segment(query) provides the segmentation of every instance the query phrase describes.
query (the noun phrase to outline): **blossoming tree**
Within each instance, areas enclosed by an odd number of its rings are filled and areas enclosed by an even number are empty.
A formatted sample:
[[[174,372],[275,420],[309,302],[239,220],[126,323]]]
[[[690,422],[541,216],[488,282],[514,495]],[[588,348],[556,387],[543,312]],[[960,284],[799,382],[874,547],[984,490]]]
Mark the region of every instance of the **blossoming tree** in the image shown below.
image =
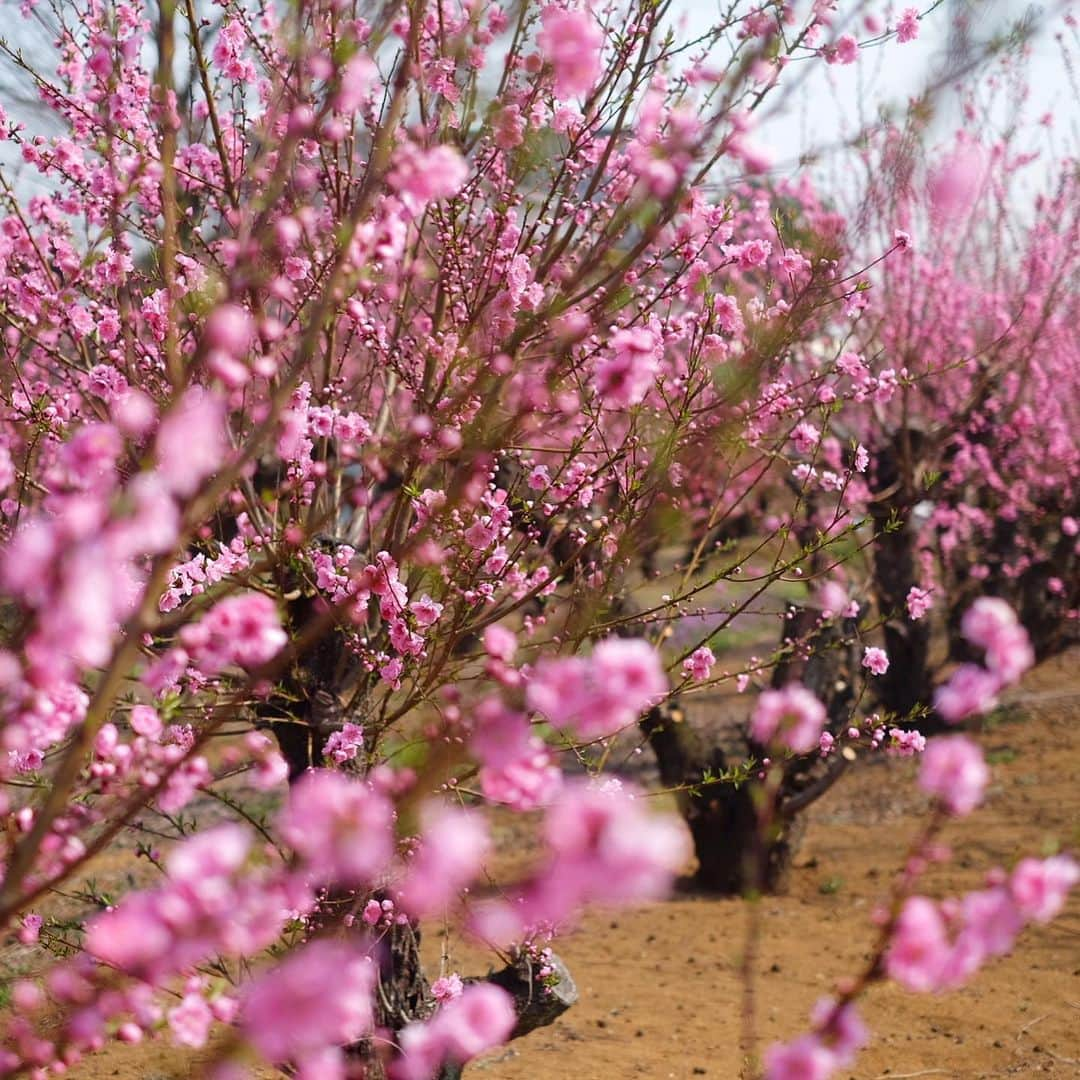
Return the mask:
[[[861,289],[837,268],[832,219],[803,181],[771,191],[751,128],[790,59],[847,63],[859,46],[821,11],[734,7],[694,42],[667,33],[665,4],[352,3],[24,2],[55,40],[55,64],[36,67],[7,42],[1,48],[63,132],[49,137],[0,115],[0,135],[40,183],[33,194],[5,180],[0,237],[3,366],[0,435],[4,862],[0,917],[55,960],[12,986],[0,1070],[11,1075],[65,1069],[114,1038],[130,1043],[166,1030],[180,1046],[204,1047],[215,1022],[231,1026],[213,1052],[216,1077],[240,1077],[257,1058],[307,1077],[452,1075],[477,1054],[554,1017],[573,997],[546,940],[588,905],[658,898],[689,861],[683,826],[602,773],[613,740],[690,683],[708,684],[715,660],[706,639],[674,651],[669,627],[702,612],[721,630],[777,585],[801,578],[853,533],[843,518],[792,546],[786,525],[754,521],[755,545],[767,554],[747,601],[710,611],[709,589],[742,576],[745,557],[714,549],[716,531],[745,512],[790,442],[811,446],[810,404],[837,401],[840,373],[823,367],[795,383],[783,372],[789,349],[819,333],[837,304],[854,317]],[[804,688],[782,685],[756,702],[753,738],[775,756],[820,747],[825,707]],[[510,961],[488,979],[429,978],[419,956],[421,922],[450,918]],[[536,866],[497,890],[478,889],[491,848],[485,805],[543,817]],[[1068,860],[1013,875],[1013,922],[1052,915],[1074,873]],[[138,888],[116,898],[87,881],[95,855],[133,837],[148,869]],[[968,634],[1010,681],[1024,665],[1007,609],[980,609]],[[978,764],[968,744],[952,742],[927,759],[927,790],[960,773],[977,802]],[[692,551],[672,569],[675,592],[654,595],[650,561],[680,528]],[[907,902],[885,942],[896,979],[912,936],[934,919]],[[837,1060],[846,998],[821,1019],[810,1050]],[[831,466],[840,491],[867,465],[858,451]],[[82,906],[72,918],[51,911],[59,890],[75,883]],[[887,36],[911,40],[919,13],[906,12]],[[773,215],[783,201],[799,205],[797,233]],[[566,778],[559,761],[577,761],[593,778]],[[774,766],[755,762],[768,792]]]

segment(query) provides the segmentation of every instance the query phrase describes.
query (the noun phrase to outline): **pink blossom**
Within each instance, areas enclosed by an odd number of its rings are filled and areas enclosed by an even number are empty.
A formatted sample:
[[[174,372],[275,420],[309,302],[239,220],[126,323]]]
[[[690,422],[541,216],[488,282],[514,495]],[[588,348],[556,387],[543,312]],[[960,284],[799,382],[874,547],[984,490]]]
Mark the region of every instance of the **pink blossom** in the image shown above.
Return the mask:
[[[363,749],[363,727],[350,722],[345,722],[340,731],[333,732],[323,747],[323,757],[332,759],[336,764],[343,764],[348,761],[355,760],[358,752]]]
[[[234,303],[226,303],[214,309],[207,319],[203,333],[203,345],[209,351],[219,351],[235,359],[244,356],[250,346],[254,331],[254,323],[252,317],[245,309]]]
[[[942,221],[956,220],[969,213],[986,182],[987,162],[985,153],[977,143],[963,141],[931,171],[927,185],[928,194],[935,214]]]
[[[905,757],[913,756],[922,753],[926,745],[926,738],[919,732],[915,730],[905,730],[893,727],[889,731],[889,742],[886,746],[886,751],[890,756]]]
[[[517,637],[512,631],[505,627],[498,625],[491,625],[485,629],[483,636],[484,647],[489,656],[507,663],[512,659],[517,647]]]
[[[167,490],[179,496],[188,497],[194,494],[201,483],[221,466],[228,449],[224,402],[200,387],[193,387],[186,391],[179,404],[161,420],[156,441],[158,474]]]
[[[144,705],[137,705],[132,708],[130,722],[132,728],[137,734],[155,742],[160,739],[163,729],[162,721],[154,708]]]
[[[907,43],[917,38],[919,31],[919,13],[917,8],[907,8],[901,14],[896,27],[898,43]]]
[[[460,997],[464,989],[464,985],[459,975],[455,973],[437,978],[431,985],[432,996],[440,1003]]]
[[[542,491],[550,486],[551,480],[548,469],[542,465],[536,465],[532,470],[529,475],[527,482],[529,488],[534,491]]]
[[[395,154],[394,167],[388,178],[390,184],[419,207],[434,201],[450,198],[460,192],[468,176],[468,166],[458,151],[450,145],[442,144],[428,150],[423,150],[410,143],[404,143]]]
[[[516,1020],[513,1004],[506,992],[490,984],[481,983],[467,986],[461,994],[443,1006],[436,1021],[452,1060],[465,1062],[506,1040]]]
[[[932,605],[931,591],[922,589],[913,585],[909,590],[906,599],[906,606],[909,617],[914,621],[921,619],[930,609]]]
[[[1056,855],[1043,860],[1024,858],[1015,868],[1010,878],[1008,887],[1013,900],[1025,918],[1040,923],[1050,922],[1062,909],[1070,889],[1080,881],[1080,867],[1074,859],[1067,855]]]
[[[271,598],[261,593],[250,592],[228,597],[214,606],[199,623],[186,625],[180,632],[180,640],[194,663],[207,675],[215,675],[231,663],[247,669],[256,668],[272,659],[287,642],[288,638],[281,625],[276,606]]]
[[[958,934],[955,948],[961,949],[969,942],[977,942],[977,951],[981,956],[988,957],[1005,955],[1011,950],[1023,924],[1021,914],[1006,888],[1000,886],[969,893],[961,900],[961,928]]]
[[[6,446],[0,445],[0,493],[4,492],[14,483],[16,476],[16,469],[9,450]]]
[[[555,80],[554,91],[557,98],[562,100],[589,93],[599,77],[603,34],[588,12],[567,10],[551,3],[541,11],[543,27],[536,40],[547,62],[552,65]]]
[[[397,888],[401,906],[415,917],[421,918],[432,915],[446,908],[479,873],[490,846],[490,837],[485,822],[476,812],[449,806],[429,804],[422,810],[422,838],[417,852],[412,856],[405,879]]]
[[[695,650],[683,663],[683,671],[684,675],[698,681],[707,680],[716,661],[714,654],[708,647],[702,646]]]
[[[824,618],[831,618],[840,614],[846,607],[848,602],[847,591],[839,582],[830,580],[822,584],[818,596],[818,601]]]
[[[38,942],[41,929],[43,925],[43,917],[36,913],[28,913],[22,917],[18,936],[21,943],[25,945],[31,945]]]
[[[849,1002],[838,1008],[833,998],[822,998],[815,1004],[812,1014],[814,1026],[828,1043],[829,1048],[835,1057],[839,1066],[850,1066],[858,1051],[869,1042],[870,1033],[858,1013],[854,1004]]]
[[[620,701],[626,709],[638,713],[655,703],[667,693],[668,685],[657,651],[643,639],[608,638],[595,645],[590,661],[595,673],[595,680],[607,693]]]
[[[964,817],[981,803],[990,775],[979,746],[965,735],[938,737],[930,740],[923,754],[919,778],[920,787],[929,794],[937,798],[949,813]]]
[[[997,632],[987,648],[985,662],[988,669],[995,674],[1002,684],[1016,683],[1024,673],[1034,665],[1035,657],[1026,629],[1018,624],[1003,628]]]
[[[975,664],[963,664],[955,671],[946,683],[936,689],[934,696],[934,706],[939,715],[949,723],[957,723],[970,716],[985,714],[996,706],[1000,681],[996,676]]]
[[[866,647],[862,660],[862,666],[875,675],[883,675],[888,671],[889,665],[888,656],[884,649],[877,647]]]
[[[795,427],[792,433],[792,440],[798,453],[807,454],[813,451],[821,440],[821,432],[814,424],[804,421]]]
[[[751,736],[757,743],[765,745],[778,740],[797,753],[806,753],[819,746],[821,733],[827,717],[825,707],[809,690],[798,684],[790,684],[780,690],[763,691],[756,702],[750,725]]]
[[[524,141],[525,121],[518,105],[510,105],[501,109],[496,113],[494,121],[494,139],[496,146],[504,150],[511,150],[518,146]]]
[[[857,382],[863,382],[869,375],[863,356],[852,352],[844,352],[837,358],[836,366],[838,371],[850,377]]]
[[[858,56],[858,44],[853,35],[846,34],[838,38],[833,51],[829,56],[830,62],[837,62],[844,65],[854,64]]]
[[[306,774],[292,787],[287,805],[279,815],[278,824],[282,838],[295,850],[315,877],[343,884],[363,884],[374,880],[390,860],[393,852],[393,809],[387,799],[364,782],[352,779],[337,771],[315,770]]]
[[[377,975],[372,960],[344,942],[324,938],[298,948],[277,965],[248,984],[241,1001],[240,1024],[247,1038],[270,1063],[298,1060],[348,1044],[370,1031],[373,1023],[372,996]]]
[[[388,660],[379,666],[379,672],[381,679],[392,687],[397,689],[400,684],[400,678],[404,670],[404,663],[400,658],[395,657]]]
[[[239,20],[229,19],[221,26],[212,54],[215,63],[227,79],[239,82],[249,82],[254,81],[256,74],[255,64],[243,56],[246,44],[246,34],[243,23]]]
[[[363,54],[356,54],[345,63],[340,72],[338,90],[334,100],[334,107],[341,113],[351,113],[358,109],[370,95],[378,77],[378,70],[370,58]]]
[[[68,475],[68,482],[77,487],[89,490],[99,490],[113,486],[115,464],[123,448],[123,440],[117,429],[110,424],[87,424],[77,431],[61,449],[60,460]]]
[[[685,831],[669,817],[652,813],[629,793],[623,790],[577,784],[569,787],[549,810],[545,822],[545,835],[549,846],[557,857],[556,866],[573,867],[580,886],[587,879],[586,893],[597,899],[627,901],[655,898],[666,892],[674,873],[682,869],[687,855]],[[559,872],[553,871],[552,878],[559,879]]]
[[[490,983],[476,983],[468,986],[457,996],[445,1000],[430,1022],[409,1024],[400,1034],[401,1056],[393,1065],[394,1080],[429,1080],[442,1062],[449,1060],[461,1065],[506,1040],[517,1021],[511,997],[504,990]]]
[[[480,770],[481,790],[487,800],[520,811],[526,811],[548,804],[562,786],[562,773],[541,741],[535,737],[530,740],[530,748],[519,757],[496,765],[486,765]]]
[[[1026,631],[1019,623],[1014,611],[1002,600],[986,596],[978,598],[965,613],[961,622],[961,631],[968,641],[986,650],[986,665],[1001,686],[1015,682],[1034,664],[1034,653]]]
[[[426,628],[438,621],[444,606],[436,602],[429,595],[425,594],[418,599],[410,602],[410,609],[413,613],[418,627]]]
[[[642,401],[654,383],[660,360],[659,341],[654,332],[646,328],[617,331],[610,341],[611,352],[596,363],[593,385],[606,404],[618,407],[629,407]]]
[[[533,735],[525,716],[507,708],[496,698],[487,698],[476,705],[473,734],[469,744],[471,752],[483,764],[480,771],[481,789],[488,800],[520,810],[527,810],[548,803],[561,787],[562,775],[541,739]]]
[[[643,712],[659,701],[667,692],[667,681],[657,652],[646,641],[610,638],[599,643],[588,660],[577,657],[541,660],[533,671],[526,689],[526,700],[531,709],[542,714],[555,726],[572,729],[583,739],[611,734],[635,722]]]
[[[973,644],[986,649],[991,647],[998,635],[1013,628],[1017,625],[1016,615],[1006,602],[996,598],[983,596],[976,599],[963,615],[961,622],[961,631],[966,639]]]
[[[833,1074],[839,1065],[834,1054],[825,1046],[816,1035],[808,1034],[786,1045],[774,1044],[765,1051],[765,1080],[825,1080]]]
[[[546,812],[544,834],[549,856],[544,866],[515,898],[488,902],[477,909],[476,922],[479,932],[492,940],[505,943],[517,940],[539,926],[564,924],[587,903],[631,903],[663,896],[670,888],[674,875],[683,869],[690,852],[685,828],[668,815],[652,813],[639,799],[616,782],[601,786],[583,783],[568,784]]]
[[[199,1049],[206,1044],[213,1019],[213,1015],[206,1001],[200,994],[188,993],[183,998],[180,1004],[170,1010],[167,1015],[169,1026],[176,1044]]]
[[[916,896],[905,901],[897,920],[885,959],[886,973],[906,989],[918,992],[938,990],[949,953],[949,944],[945,923],[937,905],[928,899]]]

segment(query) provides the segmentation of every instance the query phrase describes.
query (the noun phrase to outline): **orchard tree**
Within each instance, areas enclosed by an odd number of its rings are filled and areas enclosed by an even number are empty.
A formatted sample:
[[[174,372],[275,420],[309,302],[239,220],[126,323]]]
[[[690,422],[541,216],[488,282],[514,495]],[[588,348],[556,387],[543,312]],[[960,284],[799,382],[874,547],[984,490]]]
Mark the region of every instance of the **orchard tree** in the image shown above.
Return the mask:
[[[855,330],[839,328],[836,360],[861,400],[838,419],[838,430],[866,444],[870,457],[865,505],[874,523],[871,578],[891,667],[879,683],[883,704],[902,716],[930,700],[935,667],[930,626],[937,612],[947,632],[949,661],[973,659],[960,627],[963,613],[981,592],[1004,598],[1016,609],[1039,659],[1077,641],[1080,534],[1080,447],[1075,436],[1080,388],[1080,340],[1077,316],[1080,251],[1076,160],[1035,153],[1041,142],[1012,128],[992,140],[992,104],[1002,93],[983,101],[977,84],[964,100],[967,122],[946,149],[924,155],[913,130],[886,129],[868,156],[872,176],[855,250],[871,236],[890,251],[867,278],[873,298]],[[885,378],[895,382],[896,391],[884,397],[878,387]],[[993,702],[988,688],[982,708]]]
[[[37,181],[5,180],[0,238],[3,367],[0,433],[4,866],[0,918],[43,951],[41,970],[13,984],[0,1067],[9,1076],[65,1068],[106,1043],[167,1032],[180,1046],[204,1046],[216,1021],[233,1027],[214,1048],[214,1075],[240,1077],[257,1058],[307,1077],[455,1075],[469,1058],[553,1018],[573,999],[571,980],[547,943],[587,905],[659,898],[689,860],[683,827],[604,772],[613,739],[714,674],[707,641],[673,651],[670,627],[703,614],[721,631],[779,584],[816,575],[850,546],[858,524],[844,512],[810,536],[754,511],[757,486],[818,440],[807,411],[846,400],[841,373],[826,366],[796,377],[788,359],[841,317],[856,319],[864,289],[838,262],[835,222],[804,181],[772,188],[752,129],[791,62],[849,63],[860,47],[837,12],[733,6],[693,41],[672,32],[666,4],[402,3],[24,2],[23,11],[55,40],[55,62],[39,65],[6,41],[2,51],[63,132],[49,137],[3,116],[0,134]],[[768,837],[777,778],[790,756],[825,750],[826,708],[791,669],[754,707],[750,734],[768,758],[743,767],[758,798],[754,829]],[[479,891],[492,845],[485,807],[541,813],[540,854],[522,879]],[[418,937],[424,920],[452,921],[503,956],[506,968],[485,980],[424,971]],[[990,604],[967,630],[1002,686],[1027,666],[1026,641],[1006,608]],[[978,801],[980,760],[967,742],[928,756],[925,785],[957,813]],[[1008,901],[1017,923],[1054,914],[1076,870],[1065,860],[1032,865]],[[118,898],[88,881],[95,856],[128,835],[149,866],[139,887]],[[747,576],[747,557],[715,548],[719,530],[747,514],[756,551],[750,599],[712,608],[716,585]],[[664,540],[693,545],[661,597],[649,586]],[[839,1063],[832,1039],[853,994],[822,1019],[816,1048]],[[836,494],[866,469],[864,450],[832,465]],[[919,29],[914,9],[871,39],[908,41]],[[71,884],[83,906],[74,919],[51,915],[53,897]],[[815,642],[797,633],[773,659],[809,656]],[[882,949],[919,931],[897,914]],[[771,668],[767,661],[720,677],[750,681]],[[963,807],[945,782],[958,768],[965,778]],[[230,820],[207,824],[210,801]],[[590,776],[564,777],[562,759]]]

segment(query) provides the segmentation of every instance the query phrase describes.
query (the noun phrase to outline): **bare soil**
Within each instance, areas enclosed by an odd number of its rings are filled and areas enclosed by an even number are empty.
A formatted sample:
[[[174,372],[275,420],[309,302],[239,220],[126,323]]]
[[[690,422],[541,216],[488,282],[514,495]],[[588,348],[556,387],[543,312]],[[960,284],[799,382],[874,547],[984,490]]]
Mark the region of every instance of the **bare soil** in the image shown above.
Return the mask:
[[[556,947],[576,978],[582,1000],[563,1019],[474,1063],[466,1075],[504,1080],[620,1080],[624,1078],[736,1078],[742,1074],[740,976],[749,904],[697,895],[684,889],[670,900],[629,910],[593,913]],[[799,1034],[815,1001],[864,964],[875,932],[870,916],[916,831],[925,806],[913,782],[913,762],[894,761],[860,764],[815,807],[788,895],[760,901],[763,942],[754,962],[758,1047]],[[1014,955],[990,964],[968,988],[945,995],[916,996],[889,985],[874,986],[861,1007],[875,1039],[846,1075],[859,1080],[901,1080],[905,1078],[1080,1077],[1080,897],[1075,894],[1065,914],[1050,925],[1026,930]],[[945,835],[955,857],[926,878],[926,891],[941,897],[979,886],[992,866],[1010,866],[1023,856],[1080,847],[1080,649],[1036,669],[1000,713],[977,734],[992,764],[993,782],[986,805],[972,817],[951,824]],[[201,1076],[203,1060],[154,1044],[110,1048],[67,1074],[77,1080],[161,1080]],[[443,945],[462,974],[481,974],[491,958],[429,930],[426,945],[436,965]],[[519,867],[530,855],[527,831],[507,828],[500,868]]]
[[[741,1073],[741,966],[749,905],[685,893],[665,902],[630,911],[592,915],[557,948],[577,979],[582,1001],[553,1026],[521,1039],[472,1067],[499,1080],[736,1077]],[[759,1044],[799,1034],[815,1001],[865,964],[875,934],[870,915],[914,835],[925,806],[913,782],[915,764],[890,760],[857,767],[811,810],[810,825],[788,895],[761,900],[763,944],[755,965]],[[873,987],[861,1008],[875,1038],[847,1075],[860,1080],[900,1080],[904,1077],[978,1078],[1042,1076],[1080,1077],[1080,898],[1075,893],[1066,912],[1051,925],[1026,930],[1014,954],[987,966],[969,986],[951,994],[918,996],[884,984]],[[1033,671],[1001,716],[977,735],[992,762],[993,782],[984,808],[946,830],[955,858],[927,876],[927,892],[942,897],[979,886],[989,868],[1011,865],[1024,855],[1080,848],[1080,681],[1075,650]]]

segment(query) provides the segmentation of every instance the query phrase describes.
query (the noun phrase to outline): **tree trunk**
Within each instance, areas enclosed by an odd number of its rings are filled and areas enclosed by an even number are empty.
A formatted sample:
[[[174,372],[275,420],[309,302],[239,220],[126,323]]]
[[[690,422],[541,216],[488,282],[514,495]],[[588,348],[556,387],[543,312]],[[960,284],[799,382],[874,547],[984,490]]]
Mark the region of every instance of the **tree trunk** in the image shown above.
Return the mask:
[[[721,895],[743,895],[752,890],[773,894],[786,891],[793,862],[806,831],[803,811],[835,783],[846,764],[841,757],[825,763],[817,753],[789,760],[773,805],[766,817],[770,822],[766,836],[759,836],[759,812],[752,784],[702,780],[706,776],[720,775],[734,764],[721,748],[693,729],[677,705],[651,709],[640,725],[657,758],[663,785],[679,789],[679,807],[689,827],[698,861],[695,883],[704,890]],[[773,672],[774,687],[799,680],[826,704],[831,728],[847,725],[855,695],[856,667],[851,624],[817,629],[818,612],[798,608],[785,623],[784,637],[797,641],[808,637],[808,645],[782,661]],[[766,749],[747,740],[746,753],[760,761],[766,756]]]
[[[1037,659],[1042,660],[1061,651],[1077,639],[1077,624],[1067,614],[1080,604],[1080,561],[1075,538],[1060,530],[1059,511],[1045,507],[1046,517],[1017,521],[997,520],[982,560],[990,568],[986,580],[974,581],[962,600],[954,603],[950,612],[950,659],[977,660],[982,655],[964,640],[960,632],[961,617],[976,597],[985,594],[997,596],[1008,602],[1027,631]],[[1029,558],[1032,551],[1045,551],[1045,557],[1032,560],[1018,575],[1004,572],[1023,558]],[[1056,539],[1046,521],[1054,522],[1058,531]],[[1057,578],[1057,591],[1051,591],[1051,581]]]
[[[652,708],[640,725],[657,758],[663,785],[678,789],[679,806],[691,834],[698,863],[694,882],[703,890],[720,895],[742,895],[752,888],[778,894],[786,888],[791,862],[801,831],[801,823],[781,822],[768,844],[762,861],[759,846],[756,809],[750,784],[702,780],[707,776],[722,774],[733,765],[720,747],[710,744],[690,726],[678,705]],[[759,874],[759,864],[764,861],[764,868]]]
[[[354,674],[352,658],[332,630],[301,657],[283,680],[281,692],[258,707],[258,716],[273,732],[289,768],[290,784],[312,767],[322,766],[325,741],[344,723],[341,704],[344,689]],[[375,1004],[375,1026],[396,1035],[409,1023],[429,1018],[436,1008],[420,955],[421,930],[411,922],[393,926],[384,941]],[[551,1023],[577,1001],[578,993],[570,972],[554,954],[549,962],[559,977],[556,984],[545,988],[533,979],[530,959],[524,955],[514,963],[485,977],[511,994],[519,1020],[510,1038],[516,1038]],[[365,1080],[386,1080],[389,1053],[385,1042],[366,1039],[349,1048],[350,1058],[363,1064]],[[335,908],[343,912],[357,909],[357,894],[331,887],[322,905],[324,925],[338,925]],[[310,599],[294,600],[294,625],[303,625],[312,612]],[[459,1080],[463,1066],[448,1061],[435,1080]]]
[[[883,633],[890,664],[887,672],[874,681],[880,703],[902,720],[918,706],[930,702],[932,691],[929,663],[929,620],[911,621],[906,614],[906,600],[911,587],[918,584],[917,535],[912,515],[917,499],[910,476],[911,466],[905,460],[917,452],[922,436],[913,429],[897,433],[893,446],[878,454],[869,484],[876,497],[869,505],[874,529],[873,558],[873,579],[878,608],[884,619]]]

